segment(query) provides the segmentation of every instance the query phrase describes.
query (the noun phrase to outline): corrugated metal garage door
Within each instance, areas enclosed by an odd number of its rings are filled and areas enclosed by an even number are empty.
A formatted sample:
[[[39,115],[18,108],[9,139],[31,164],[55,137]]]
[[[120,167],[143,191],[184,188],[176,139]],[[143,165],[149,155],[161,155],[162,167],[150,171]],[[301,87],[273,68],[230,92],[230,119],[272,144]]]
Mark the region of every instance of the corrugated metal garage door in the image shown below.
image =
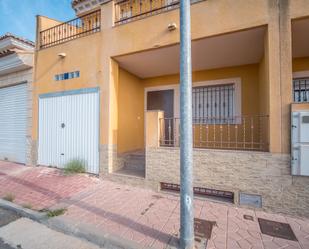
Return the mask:
[[[16,86],[1,88],[0,91],[0,159],[2,160],[6,159],[14,162],[25,163],[26,159],[26,143],[27,121],[27,84],[21,84]]]
[[[90,173],[99,174],[99,98],[98,89],[81,89],[83,90],[51,94],[41,95],[39,101],[39,141],[38,162],[40,165],[62,167],[68,162],[73,159],[83,159],[86,163],[86,171]]]

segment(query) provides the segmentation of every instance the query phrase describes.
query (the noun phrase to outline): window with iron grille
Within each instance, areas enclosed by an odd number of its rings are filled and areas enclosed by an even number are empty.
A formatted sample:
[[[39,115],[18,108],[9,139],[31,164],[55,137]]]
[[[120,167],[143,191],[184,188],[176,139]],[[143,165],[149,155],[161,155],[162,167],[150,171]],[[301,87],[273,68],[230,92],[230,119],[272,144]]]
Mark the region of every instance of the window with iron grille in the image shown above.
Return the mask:
[[[293,80],[293,96],[294,102],[309,102],[309,78],[299,78]]]
[[[215,85],[207,86],[193,87],[192,92],[193,123],[224,124],[230,123],[231,124],[235,122],[235,84],[226,84],[224,85]]]

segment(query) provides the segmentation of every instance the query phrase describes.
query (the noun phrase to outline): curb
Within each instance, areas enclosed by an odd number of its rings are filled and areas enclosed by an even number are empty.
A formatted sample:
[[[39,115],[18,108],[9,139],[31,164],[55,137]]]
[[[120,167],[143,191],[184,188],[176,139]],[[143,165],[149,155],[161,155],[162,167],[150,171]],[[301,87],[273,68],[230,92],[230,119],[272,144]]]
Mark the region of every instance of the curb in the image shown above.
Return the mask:
[[[44,225],[48,227],[53,230],[88,241],[100,247],[107,249],[151,249],[150,247],[146,248],[141,246],[133,241],[125,239],[120,237],[101,230],[99,231],[89,225],[85,224],[80,224],[76,225],[69,219],[63,216],[48,218],[46,214],[36,211],[24,208],[14,203],[1,199],[0,200],[0,207],[9,210],[13,211],[20,215],[20,216],[28,218]],[[167,248],[171,249],[175,249],[178,247],[171,246],[167,246]]]
[[[30,209],[24,208],[12,202],[7,201],[2,199],[0,199],[0,207],[8,210],[16,212],[20,216],[28,218],[38,222],[40,222],[48,218],[46,214],[47,213],[43,213],[36,211]]]
[[[76,225],[69,219],[60,215],[59,217],[56,217],[44,220],[42,223],[52,229],[66,234],[76,236],[74,237],[82,238],[101,247],[108,249],[139,249],[146,248],[139,245],[132,241],[130,241],[101,230],[99,231],[92,227],[86,224],[82,224]]]

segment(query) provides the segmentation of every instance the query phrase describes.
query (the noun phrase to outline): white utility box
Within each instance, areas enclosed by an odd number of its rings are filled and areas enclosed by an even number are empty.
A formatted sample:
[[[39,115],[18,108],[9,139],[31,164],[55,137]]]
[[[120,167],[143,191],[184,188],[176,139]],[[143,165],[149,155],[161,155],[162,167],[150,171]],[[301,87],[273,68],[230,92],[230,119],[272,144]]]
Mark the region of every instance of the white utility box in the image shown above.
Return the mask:
[[[309,176],[309,110],[295,110],[294,111],[292,107],[292,112],[291,123],[292,123],[291,130],[291,159],[292,175]]]

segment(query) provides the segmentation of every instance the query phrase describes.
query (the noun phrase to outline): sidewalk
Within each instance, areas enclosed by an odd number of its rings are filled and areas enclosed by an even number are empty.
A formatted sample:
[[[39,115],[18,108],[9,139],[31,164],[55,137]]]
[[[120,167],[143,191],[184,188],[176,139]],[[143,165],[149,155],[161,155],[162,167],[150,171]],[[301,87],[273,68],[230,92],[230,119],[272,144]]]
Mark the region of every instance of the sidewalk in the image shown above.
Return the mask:
[[[61,200],[68,199],[77,194],[82,192],[87,188],[95,185],[99,183],[98,179],[94,177],[90,177],[86,175],[81,175],[67,176],[63,175],[61,171],[53,168],[41,167],[37,167],[33,168],[13,163],[0,161],[0,197],[2,198],[8,195],[12,195],[14,199],[14,202],[22,206],[25,205],[30,205],[33,209],[38,210],[45,209],[54,205]]]
[[[37,209],[60,205],[68,207],[65,215],[61,216],[63,220],[69,220],[77,226],[85,225],[94,227],[99,231],[105,231],[135,242],[143,247],[164,248],[179,235],[179,200],[177,196],[153,192],[154,191],[124,185],[83,175],[63,176],[59,170],[39,167],[35,168],[29,168],[9,163],[0,162],[0,195],[4,196],[7,192],[16,195],[14,202],[19,204],[30,203]],[[285,216],[269,214],[264,212],[240,208],[229,205],[196,199],[194,203],[195,209],[195,217],[216,222],[211,239],[208,243],[207,249],[260,248],[266,249],[281,248],[296,248],[305,249],[309,248],[309,220],[293,218]],[[260,230],[257,218],[263,218],[290,224],[298,240],[294,241],[277,238],[262,234]],[[244,219],[244,214],[253,216],[253,221]]]

